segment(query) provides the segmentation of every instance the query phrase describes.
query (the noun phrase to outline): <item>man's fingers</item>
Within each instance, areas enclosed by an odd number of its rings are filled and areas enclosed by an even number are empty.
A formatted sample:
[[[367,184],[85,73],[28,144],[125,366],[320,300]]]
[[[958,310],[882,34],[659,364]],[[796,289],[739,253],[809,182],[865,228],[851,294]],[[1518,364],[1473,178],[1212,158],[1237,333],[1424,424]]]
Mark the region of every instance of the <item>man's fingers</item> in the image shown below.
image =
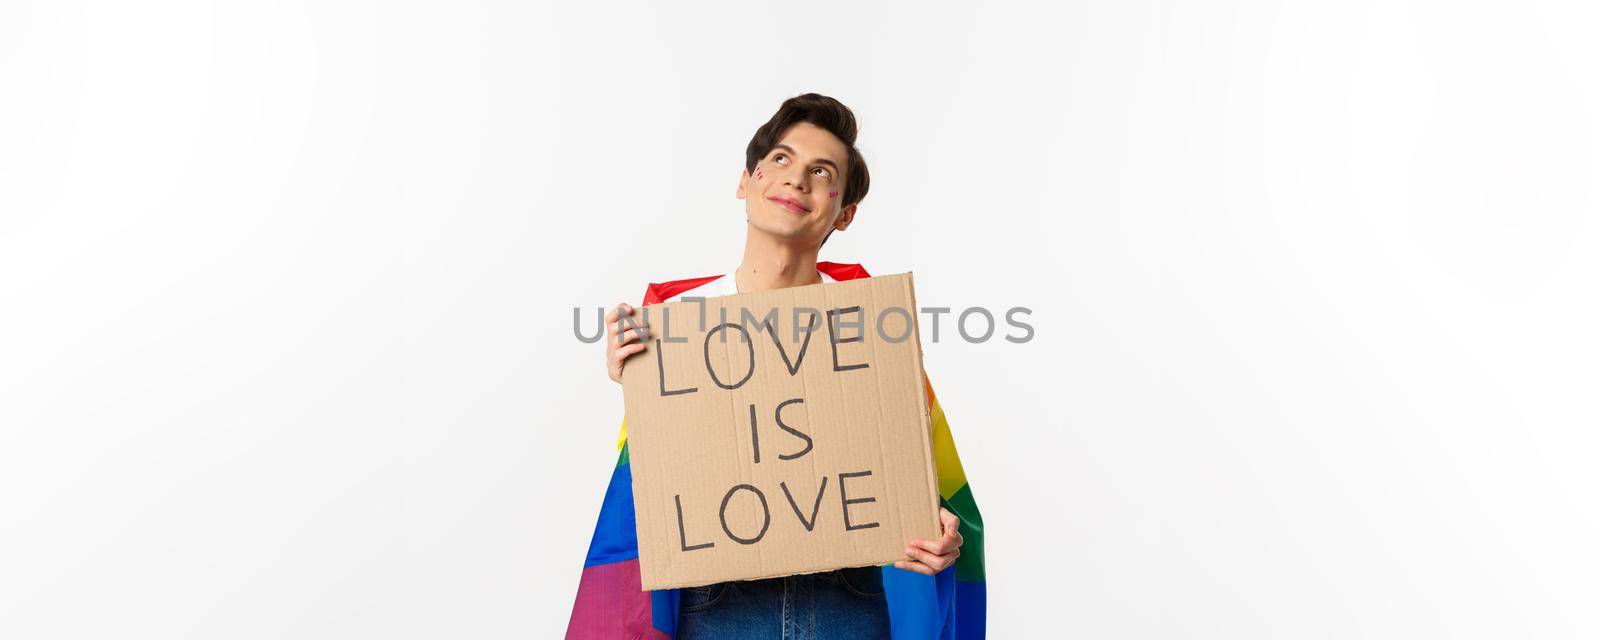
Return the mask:
[[[636,310],[626,303],[620,303],[607,312],[604,321],[609,335],[616,335],[626,328],[641,325]],[[627,322],[622,322],[624,313],[631,319]]]
[[[913,546],[906,549],[906,555],[911,559],[926,565],[931,568],[940,566],[939,554],[932,553],[917,547]]]
[[[619,368],[623,362],[628,356],[646,349],[645,343],[633,343],[618,348],[613,355],[613,360]]]
[[[606,354],[606,365],[609,377],[620,384],[623,363],[626,358],[645,349],[645,345],[642,339],[648,337],[648,329],[643,327],[636,319],[635,309],[627,303],[619,303],[605,315],[604,322],[608,343]],[[624,321],[623,314],[628,314],[628,320]]]
[[[643,350],[646,346],[642,343],[634,343],[619,348],[611,353],[607,362],[608,370],[613,374],[620,375],[625,359],[633,354]]]
[[[896,561],[893,566],[900,569],[905,570],[912,571],[926,575],[932,576],[936,574],[931,568],[915,562],[905,561]]]
[[[958,528],[953,527],[946,530],[940,540],[940,542],[952,547],[958,547],[965,540],[960,533]]]
[[[636,316],[629,316],[632,320],[624,322],[619,325],[611,325],[610,331],[612,335],[617,337],[616,342],[620,344],[636,338],[644,338],[649,336],[649,327],[641,322]]]
[[[631,328],[618,335],[617,340],[617,344],[624,344],[636,340],[641,340],[648,337],[649,332],[648,328],[640,327],[638,328]]]
[[[940,518],[943,529],[946,533],[957,530],[959,527],[960,521],[958,517],[947,509],[941,508],[940,513]]]
[[[952,548],[959,548],[964,542],[964,538],[959,531],[960,519],[954,514],[946,509],[941,508],[940,517],[944,532],[942,541],[950,544]]]
[[[956,550],[964,543],[964,539],[958,531],[959,519],[945,510],[941,510],[941,518],[943,526],[943,531],[939,541],[915,540],[910,541],[909,546],[917,547],[938,555],[944,555]]]
[[[621,347],[610,353],[607,360],[608,376],[615,381],[620,383],[624,360],[632,355],[645,349],[646,345],[643,343],[633,343]]]
[[[935,555],[944,555],[951,552],[955,547],[952,541],[947,538],[936,541],[914,540],[909,543],[913,548],[919,548]]]

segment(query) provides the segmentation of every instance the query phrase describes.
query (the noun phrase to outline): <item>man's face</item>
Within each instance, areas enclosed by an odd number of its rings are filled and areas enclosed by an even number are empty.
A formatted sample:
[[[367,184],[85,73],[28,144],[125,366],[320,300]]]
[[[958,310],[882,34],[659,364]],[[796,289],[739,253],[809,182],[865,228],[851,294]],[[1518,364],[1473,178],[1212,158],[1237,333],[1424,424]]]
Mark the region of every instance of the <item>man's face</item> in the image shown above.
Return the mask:
[[[856,206],[841,207],[848,151],[843,142],[827,131],[809,123],[802,122],[790,127],[771,151],[757,163],[754,172],[742,172],[736,197],[746,200],[748,223],[760,231],[794,243],[818,247],[831,229],[844,230],[853,218]]]

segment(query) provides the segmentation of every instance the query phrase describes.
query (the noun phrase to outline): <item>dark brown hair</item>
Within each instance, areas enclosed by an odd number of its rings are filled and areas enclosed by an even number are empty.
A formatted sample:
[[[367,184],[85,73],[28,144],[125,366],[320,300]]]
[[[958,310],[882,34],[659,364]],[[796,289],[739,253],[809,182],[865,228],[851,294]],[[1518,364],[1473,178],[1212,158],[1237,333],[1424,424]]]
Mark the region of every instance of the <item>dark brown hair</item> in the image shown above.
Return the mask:
[[[842,207],[860,202],[867,193],[870,181],[865,161],[855,144],[858,128],[854,113],[836,99],[814,93],[808,93],[785,100],[774,115],[754,133],[746,149],[746,170],[753,172],[757,163],[778,144],[781,136],[793,125],[803,122],[809,123],[829,132],[844,143],[848,154],[842,198]]]

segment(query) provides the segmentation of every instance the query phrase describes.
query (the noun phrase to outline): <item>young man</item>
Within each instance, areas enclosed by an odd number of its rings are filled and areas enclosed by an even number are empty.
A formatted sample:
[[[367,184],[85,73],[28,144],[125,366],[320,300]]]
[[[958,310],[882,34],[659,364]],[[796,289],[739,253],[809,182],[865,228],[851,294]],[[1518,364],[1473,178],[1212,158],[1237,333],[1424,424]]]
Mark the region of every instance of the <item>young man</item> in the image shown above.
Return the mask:
[[[596,530],[567,638],[636,637],[694,640],[700,638],[891,638],[935,637],[981,638],[983,610],[981,557],[963,564],[978,577],[975,590],[968,574],[967,602],[959,602],[954,569],[966,540],[962,532],[981,533],[981,522],[968,490],[963,501],[954,490],[944,503],[963,512],[961,516],[941,508],[942,536],[937,540],[908,540],[905,559],[888,568],[870,567],[667,591],[640,593],[636,559],[636,541],[632,538],[631,485],[622,497],[627,466],[625,446]],[[848,229],[870,184],[867,167],[855,144],[857,126],[853,113],[837,100],[814,93],[790,98],[751,138],[735,195],[746,202],[747,234],[742,261],[731,274],[650,285],[645,304],[675,301],[686,295],[708,297],[822,283],[867,276],[860,265],[817,262],[819,250],[831,233]],[[627,313],[638,323],[641,311],[624,302],[607,314],[608,339],[605,358],[609,376],[619,383],[629,357],[643,350],[649,331],[620,331],[619,316]],[[943,452],[938,452],[941,495],[952,476],[962,479],[954,487],[967,490],[942,416],[933,399],[938,425],[944,427]],[[614,519],[626,511],[625,533],[607,524],[608,509]],[[968,619],[958,625],[958,612]]]

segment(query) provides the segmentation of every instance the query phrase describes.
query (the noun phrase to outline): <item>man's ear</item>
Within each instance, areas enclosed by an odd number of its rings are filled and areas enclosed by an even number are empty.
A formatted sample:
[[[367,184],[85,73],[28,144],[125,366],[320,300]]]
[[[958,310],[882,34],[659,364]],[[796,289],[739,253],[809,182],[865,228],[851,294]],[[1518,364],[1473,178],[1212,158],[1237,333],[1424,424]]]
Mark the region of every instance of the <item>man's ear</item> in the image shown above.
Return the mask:
[[[745,188],[745,184],[749,177],[749,173],[748,170],[741,170],[741,174],[736,192],[736,197],[739,199],[746,199]]]
[[[846,230],[853,220],[858,204],[852,204],[843,208],[840,214],[836,219],[833,225],[834,229],[841,231]]]

